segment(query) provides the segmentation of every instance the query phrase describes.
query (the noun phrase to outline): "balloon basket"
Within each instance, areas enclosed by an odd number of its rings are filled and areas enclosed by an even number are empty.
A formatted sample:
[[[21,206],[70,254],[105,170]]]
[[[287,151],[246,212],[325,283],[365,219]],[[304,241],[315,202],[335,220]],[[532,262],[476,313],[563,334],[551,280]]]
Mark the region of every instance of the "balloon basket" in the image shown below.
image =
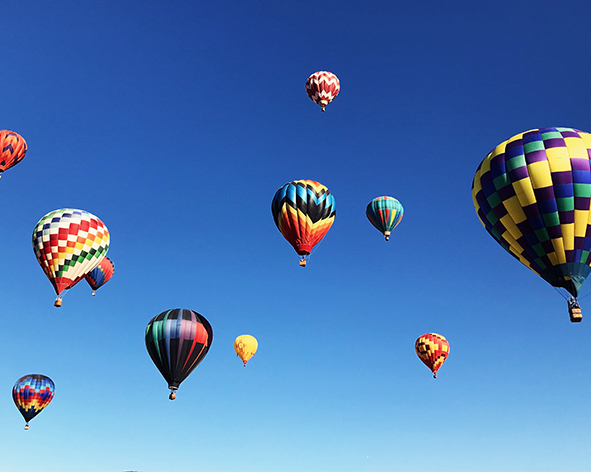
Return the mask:
[[[54,306],[57,307],[61,307],[62,305],[62,299],[61,297],[57,299],[56,299],[54,303]]]
[[[574,323],[583,321],[582,320],[582,313],[580,307],[569,307],[569,311],[570,321]]]
[[[391,232],[389,231],[385,231],[384,234],[385,240],[388,241],[389,241],[390,236]]]
[[[299,266],[301,267],[305,267],[307,262],[305,258],[303,257],[302,257],[299,262]]]
[[[176,393],[172,391],[171,392],[169,396],[169,400],[175,400],[176,398]]]
[[[29,426],[27,423],[24,428],[25,430],[29,430]]]

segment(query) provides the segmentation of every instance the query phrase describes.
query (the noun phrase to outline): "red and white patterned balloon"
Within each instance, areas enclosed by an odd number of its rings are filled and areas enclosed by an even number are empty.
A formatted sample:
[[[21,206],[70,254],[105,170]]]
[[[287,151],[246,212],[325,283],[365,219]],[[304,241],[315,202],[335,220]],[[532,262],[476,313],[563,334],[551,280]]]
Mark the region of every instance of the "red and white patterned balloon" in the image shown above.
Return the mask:
[[[306,82],[306,91],[310,99],[322,107],[322,111],[324,112],[326,107],[338,94],[340,90],[340,82],[336,75],[330,72],[324,71],[318,71],[311,75]]]

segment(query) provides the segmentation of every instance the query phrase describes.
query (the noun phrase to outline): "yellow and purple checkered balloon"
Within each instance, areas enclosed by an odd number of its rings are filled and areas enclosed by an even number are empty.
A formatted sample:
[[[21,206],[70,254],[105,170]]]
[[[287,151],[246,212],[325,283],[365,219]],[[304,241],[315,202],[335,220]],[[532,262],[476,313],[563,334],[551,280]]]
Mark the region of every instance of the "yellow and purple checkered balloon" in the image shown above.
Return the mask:
[[[472,187],[472,195],[477,214],[485,228],[504,249],[554,287],[562,287],[576,298],[585,279],[591,271],[591,134],[569,128],[540,128],[518,134],[494,148],[483,160],[476,171]]]

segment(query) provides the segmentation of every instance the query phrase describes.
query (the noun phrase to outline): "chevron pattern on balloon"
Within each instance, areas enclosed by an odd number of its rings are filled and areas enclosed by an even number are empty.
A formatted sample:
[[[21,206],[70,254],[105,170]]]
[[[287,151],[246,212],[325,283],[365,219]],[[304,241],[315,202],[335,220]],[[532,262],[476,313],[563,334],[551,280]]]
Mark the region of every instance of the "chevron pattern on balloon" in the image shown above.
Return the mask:
[[[340,82],[336,75],[327,71],[318,71],[311,75],[306,82],[306,92],[310,99],[322,107],[322,111],[325,111],[325,107],[336,98],[340,91]]]
[[[286,190],[281,199],[277,204],[280,207],[287,205],[297,212],[301,212],[313,225],[323,219],[334,217],[334,202],[330,193],[326,188],[317,182],[309,181],[296,181],[296,190],[295,194]]]
[[[7,130],[2,130],[0,133],[0,174],[6,170],[16,165],[25,157],[27,150],[27,144],[23,137],[15,132]]]
[[[275,223],[281,233],[294,248],[299,255],[309,255],[312,249],[325,235],[333,224],[336,213],[334,197],[326,187],[318,182],[310,180],[298,180],[286,184],[277,191],[272,201],[272,212]]]

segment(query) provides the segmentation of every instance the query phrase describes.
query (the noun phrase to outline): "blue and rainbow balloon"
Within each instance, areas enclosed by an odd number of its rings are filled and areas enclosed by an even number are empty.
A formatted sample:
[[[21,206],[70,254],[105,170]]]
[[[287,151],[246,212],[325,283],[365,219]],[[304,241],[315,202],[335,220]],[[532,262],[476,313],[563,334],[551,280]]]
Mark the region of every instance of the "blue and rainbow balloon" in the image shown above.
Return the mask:
[[[371,224],[383,234],[386,241],[388,241],[392,230],[400,223],[404,213],[403,207],[397,199],[389,196],[381,196],[372,200],[367,206],[366,211],[366,215]]]
[[[43,410],[53,399],[55,388],[54,382],[48,376],[37,374],[31,374],[19,378],[12,390],[12,394],[14,402],[26,422],[25,430],[29,430],[29,422]]]

